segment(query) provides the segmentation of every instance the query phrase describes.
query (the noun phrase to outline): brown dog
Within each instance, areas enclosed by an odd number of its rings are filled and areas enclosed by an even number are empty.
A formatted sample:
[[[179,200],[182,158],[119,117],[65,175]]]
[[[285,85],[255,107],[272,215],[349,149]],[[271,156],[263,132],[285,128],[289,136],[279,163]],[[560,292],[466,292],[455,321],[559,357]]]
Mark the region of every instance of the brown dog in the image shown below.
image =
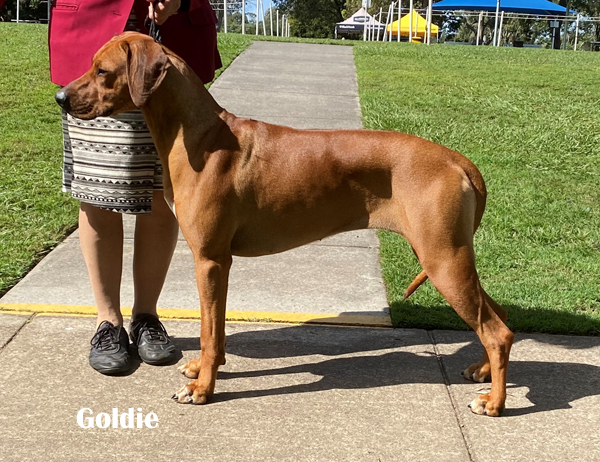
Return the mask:
[[[477,277],[472,237],[481,220],[487,198],[484,181],[474,164],[458,153],[418,137],[392,132],[357,130],[299,130],[236,117],[217,105],[202,83],[179,57],[142,34],[126,33],[111,40],[95,55],[91,70],[58,92],[56,99],[74,117],[89,119],[142,108],[165,171],[165,196],[172,205],[184,235],[194,255],[201,306],[201,358],[189,362],[179,369],[188,377],[196,378],[173,396],[181,403],[204,404],[214,392],[217,370],[225,361],[225,321],[227,286],[232,255],[252,257],[285,251],[341,232],[365,228],[387,229],[403,235],[413,248],[424,270],[406,292],[411,292],[428,277],[455,310],[477,333],[485,348],[483,360],[465,370],[465,376],[479,382],[492,377],[491,393],[478,396],[470,405],[473,412],[497,417],[504,409],[507,365],[514,334],[505,326],[506,312],[485,293]]]

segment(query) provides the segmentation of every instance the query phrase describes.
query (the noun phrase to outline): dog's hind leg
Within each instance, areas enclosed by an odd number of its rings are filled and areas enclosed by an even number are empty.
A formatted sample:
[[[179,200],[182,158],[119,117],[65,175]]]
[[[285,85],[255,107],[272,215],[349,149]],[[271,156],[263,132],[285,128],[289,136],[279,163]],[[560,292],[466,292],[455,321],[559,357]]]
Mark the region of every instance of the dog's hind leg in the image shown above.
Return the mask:
[[[469,366],[463,373],[463,375],[466,379],[481,383],[491,380],[491,365],[486,350],[484,349],[482,360],[478,363],[475,363]],[[487,301],[501,320],[506,324],[508,315],[505,309],[496,302],[484,291],[485,296]]]
[[[484,364],[479,366],[479,371],[482,367],[489,368],[492,382],[490,393],[479,396],[469,405],[474,413],[495,416],[500,415],[504,410],[506,395],[506,380],[509,355],[513,340],[513,335],[496,312],[490,298],[481,287],[475,268],[471,249],[467,247],[448,249],[442,252],[438,248],[435,261],[424,264],[431,281],[463,320],[473,328],[479,337],[485,349]]]
[[[406,237],[415,250],[422,266],[432,283],[464,321],[475,330],[485,348],[484,360],[468,372],[491,375],[492,384],[490,393],[481,395],[471,403],[472,412],[497,416],[504,410],[506,395],[506,377],[510,350],[513,342],[513,335],[504,322],[507,313],[486,294],[481,286],[475,265],[475,257],[473,247],[473,225],[476,215],[476,204],[474,191],[469,181],[464,178],[453,178],[450,171],[441,186],[437,184],[419,196],[419,203],[406,208]]]
[[[186,364],[183,371],[186,375],[191,376],[197,375],[197,379],[183,387],[172,397],[181,403],[205,404],[214,392],[218,366],[225,364],[225,333],[226,301],[229,272],[233,258],[229,254],[218,258],[206,258],[195,253],[196,276],[201,307],[201,357]]]

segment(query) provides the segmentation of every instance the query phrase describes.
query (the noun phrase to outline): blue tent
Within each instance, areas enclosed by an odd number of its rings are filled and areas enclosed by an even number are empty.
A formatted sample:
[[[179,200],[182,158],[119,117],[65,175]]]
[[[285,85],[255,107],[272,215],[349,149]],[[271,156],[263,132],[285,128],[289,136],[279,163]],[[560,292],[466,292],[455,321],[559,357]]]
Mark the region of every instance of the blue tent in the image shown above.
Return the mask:
[[[500,0],[500,11],[538,15],[562,15],[566,14],[566,8],[546,0]],[[495,12],[497,8],[497,0],[443,0],[433,4],[432,9],[439,11],[458,11],[462,10],[469,11],[484,11]]]

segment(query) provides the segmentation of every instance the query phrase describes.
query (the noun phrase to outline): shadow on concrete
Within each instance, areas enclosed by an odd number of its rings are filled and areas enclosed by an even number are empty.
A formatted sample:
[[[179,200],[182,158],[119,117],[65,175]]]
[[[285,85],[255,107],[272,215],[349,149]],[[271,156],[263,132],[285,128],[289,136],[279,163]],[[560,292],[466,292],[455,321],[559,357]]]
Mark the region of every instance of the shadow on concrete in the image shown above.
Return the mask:
[[[407,335],[404,330],[380,329],[366,329],[362,328],[319,326],[305,324],[264,330],[237,332],[227,337],[227,352],[239,356],[258,359],[305,356],[314,355],[337,356],[347,354],[416,345],[422,345],[427,337],[423,335]],[[190,350],[198,350],[199,344],[199,337],[172,337],[177,347],[185,351]],[[378,335],[385,331],[387,335]]]
[[[517,416],[560,409],[571,409],[570,403],[582,398],[600,395],[600,367],[588,364],[568,362],[542,361],[519,361],[511,360],[509,364],[507,393],[510,397],[511,390],[525,387],[529,390],[524,396],[532,403],[531,407],[512,409],[507,407],[504,416]],[[452,384],[457,385],[471,383],[462,378],[462,369],[481,354],[481,347],[478,341],[473,341],[463,346],[454,353],[442,356],[442,361],[447,376]],[[517,338],[516,345],[521,341],[533,339],[541,343],[545,340],[554,340],[553,344],[567,347],[566,343],[571,339],[571,345],[575,345],[576,340],[578,348],[591,348],[600,346],[600,338],[590,338],[555,336],[548,339],[549,336],[536,335],[521,339]],[[537,354],[547,347],[543,345],[529,346],[538,350],[532,354]],[[554,349],[545,356],[553,356],[558,350]],[[482,384],[482,387],[489,386],[489,384]]]
[[[509,378],[512,385],[507,386],[507,393],[511,394],[511,388],[525,387],[529,389],[525,397],[534,405],[530,407],[517,409],[508,409],[504,412],[506,416],[517,416],[560,409],[568,409],[572,407],[570,403],[579,399],[592,396],[600,395],[600,367],[588,364],[527,361],[511,361],[509,368]]]
[[[312,382],[270,389],[217,393],[213,402],[278,395],[315,392],[336,389],[367,389],[401,384],[444,383],[439,370],[438,359],[430,352],[389,351],[374,355],[361,354],[375,351],[430,344],[429,339],[422,331],[342,328],[301,325],[277,329],[255,330],[234,333],[228,337],[227,353],[249,358],[268,359],[316,355],[344,357],[279,368],[239,372],[219,372],[219,380],[298,374],[310,374],[321,379]],[[511,361],[509,369],[509,388],[525,387],[529,389],[526,396],[534,406],[518,409],[507,409],[505,416],[516,416],[559,409],[570,409],[570,402],[586,397],[600,395],[600,366],[567,362]],[[446,374],[453,385],[472,384],[461,377],[461,373],[468,365],[479,360],[482,349],[474,333],[460,332],[458,337],[446,340],[448,345],[469,341],[450,354],[440,355]],[[176,345],[185,350],[198,350],[198,338],[174,338]],[[535,336],[535,340],[568,347],[569,337]],[[600,338],[577,338],[576,348],[590,348],[600,346]],[[352,353],[360,356],[345,357]],[[436,334],[436,343],[441,342]]]
[[[339,389],[364,389],[384,387],[402,384],[433,383],[444,384],[443,379],[436,369],[438,368],[437,359],[433,355],[428,357],[406,352],[392,352],[379,355],[361,356],[332,359],[324,361],[266,370],[241,372],[219,372],[219,380],[227,380],[231,379],[307,373],[321,378],[317,381],[270,389],[251,390],[240,392],[229,392],[217,393],[214,398],[214,402],[220,402],[239,399],[288,394],[307,393]]]

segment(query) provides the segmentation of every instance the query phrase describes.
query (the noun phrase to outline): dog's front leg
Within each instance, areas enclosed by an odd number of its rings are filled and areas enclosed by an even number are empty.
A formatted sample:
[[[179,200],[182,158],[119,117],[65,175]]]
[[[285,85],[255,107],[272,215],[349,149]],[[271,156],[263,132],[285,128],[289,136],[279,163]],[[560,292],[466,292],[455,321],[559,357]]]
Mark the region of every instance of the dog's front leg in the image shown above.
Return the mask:
[[[195,256],[196,275],[201,307],[201,355],[199,359],[191,361],[179,369],[188,376],[197,374],[197,380],[191,382],[178,391],[173,397],[180,403],[205,404],[214,391],[218,367],[225,363],[225,327],[226,301],[229,271],[231,266],[232,258],[229,254],[221,257],[211,259],[201,256]]]

